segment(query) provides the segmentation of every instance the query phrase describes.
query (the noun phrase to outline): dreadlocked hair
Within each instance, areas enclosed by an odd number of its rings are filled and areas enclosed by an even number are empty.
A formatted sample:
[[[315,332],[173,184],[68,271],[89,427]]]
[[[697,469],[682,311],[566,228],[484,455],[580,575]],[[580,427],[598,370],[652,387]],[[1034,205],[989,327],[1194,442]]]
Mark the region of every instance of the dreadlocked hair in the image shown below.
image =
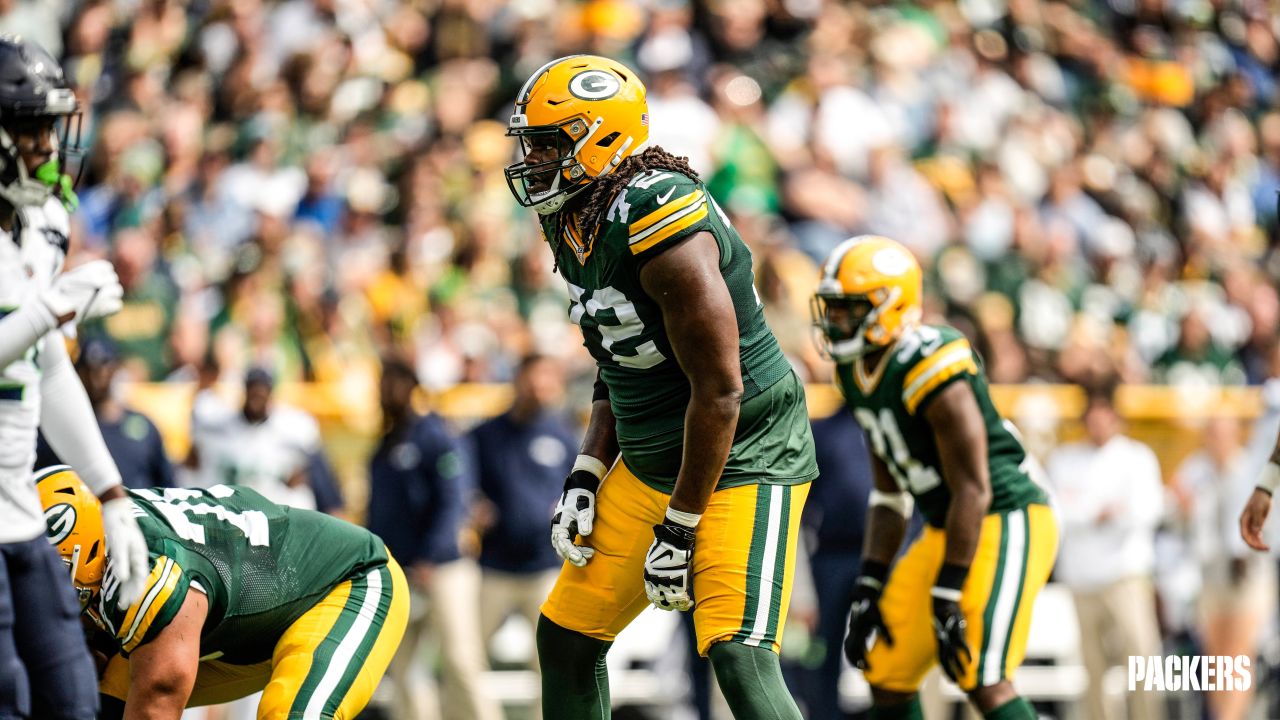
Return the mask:
[[[659,146],[653,146],[639,154],[628,157],[610,174],[596,181],[581,215],[581,227],[590,228],[591,240],[597,235],[608,211],[609,205],[619,190],[639,173],[657,170],[677,172],[686,175],[697,182],[699,175],[689,166],[687,157],[673,155]]]

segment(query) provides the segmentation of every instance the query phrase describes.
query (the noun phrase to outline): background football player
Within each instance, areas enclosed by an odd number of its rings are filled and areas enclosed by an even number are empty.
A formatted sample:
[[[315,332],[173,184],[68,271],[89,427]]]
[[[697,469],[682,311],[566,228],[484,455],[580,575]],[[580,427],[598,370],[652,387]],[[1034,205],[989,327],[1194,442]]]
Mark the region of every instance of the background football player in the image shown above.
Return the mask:
[[[873,718],[922,718],[917,690],[928,669],[937,661],[987,719],[1036,718],[1032,705],[1017,696],[1008,679],[1024,657],[1035,596],[1046,583],[1056,555],[1058,530],[1044,491],[1029,477],[1027,457],[1012,425],[999,416],[989,396],[986,380],[966,338],[952,327],[921,324],[921,269],[904,246],[883,237],[861,236],[841,243],[825,261],[812,309],[827,352],[837,363],[837,383],[871,442],[875,480],[860,572],[844,651],[851,663],[864,670],[873,693]],[[891,571],[914,503],[920,507],[927,528]]]
[[[62,201],[74,202],[69,179],[61,170],[68,136],[78,120],[77,102],[56,61],[34,44],[9,36],[0,36],[0,507],[0,676],[14,681],[0,682],[0,717],[93,718],[97,701],[92,663],[79,628],[72,595],[65,587],[62,563],[43,538],[44,522],[31,476],[38,425],[56,452],[80,468],[93,491],[103,500],[104,533],[116,559],[115,573],[121,584],[117,597],[126,603],[139,595],[147,566],[146,549],[116,467],[105,446],[84,390],[70,362],[62,335],[52,330],[66,323],[102,317],[121,308],[122,289],[109,262],[91,262],[59,275],[67,248],[68,219]]]
[[[776,654],[787,609],[799,518],[816,465],[802,386],[766,324],[753,285],[751,254],[688,163],[656,147],[649,148],[646,90],[631,70],[607,58],[579,55],[552,61],[534,73],[520,90],[507,133],[520,139],[524,159],[507,168],[508,183],[519,203],[536,211],[572,298],[571,314],[599,368],[586,440],[553,517],[552,543],[567,561],[542,611],[537,630],[545,717],[573,720],[610,716],[604,656],[615,637],[647,604],[694,613],[699,653],[710,656],[728,703],[737,718],[800,718],[785,687]]]
[[[124,607],[117,601],[121,585],[114,574],[110,546],[105,559],[102,552],[102,518],[98,503],[70,467],[56,466],[38,473],[36,485],[47,517],[49,538],[71,567],[73,583],[94,624],[102,631],[102,651],[110,657],[101,682],[103,717],[179,719],[185,707],[221,703],[263,691],[257,715],[261,720],[283,720],[287,717],[354,718],[367,703],[398,647],[407,622],[408,590],[403,573],[377,535],[322,513],[273,504],[251,489],[219,485],[203,490],[167,488],[131,491],[152,561],[143,597]]]

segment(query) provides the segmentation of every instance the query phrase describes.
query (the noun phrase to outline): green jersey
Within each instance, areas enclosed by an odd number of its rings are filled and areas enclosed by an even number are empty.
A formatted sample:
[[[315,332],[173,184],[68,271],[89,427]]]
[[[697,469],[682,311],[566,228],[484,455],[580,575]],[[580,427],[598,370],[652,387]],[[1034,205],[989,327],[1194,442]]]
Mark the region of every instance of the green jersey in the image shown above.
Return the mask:
[[[765,321],[754,281],[751,253],[702,183],[677,172],[655,170],[637,174],[613,199],[593,241],[583,242],[588,234],[568,211],[542,217],[542,229],[555,251],[559,269],[567,283],[571,298],[569,317],[581,327],[585,345],[597,362],[600,377],[607,387],[623,459],[638,478],[657,489],[670,493],[681,463],[684,419],[690,397],[690,386],[671,349],[659,305],[642,289],[639,272],[646,262],[698,232],[709,232],[720,246],[720,270],[736,311],[744,394],[735,441],[719,487],[761,482],[785,484],[809,481],[817,474],[803,390]]]
[[[1027,457],[1013,425],[999,415],[991,399],[986,379],[966,338],[952,327],[923,325],[907,331],[882,359],[878,377],[867,374],[860,361],[837,365],[838,382],[860,425],[865,429],[875,454],[882,460],[901,489],[911,492],[925,520],[934,527],[944,528],[950,499],[933,433],[923,413],[929,402],[953,382],[969,382],[980,409],[987,437],[988,466],[992,491],[990,513],[1005,512],[1048,501],[1043,489],[1028,474]]]
[[[339,584],[387,562],[388,556],[381,539],[366,530],[323,514],[274,504],[248,488],[219,485],[206,489],[147,489],[128,492],[139,509],[136,516],[154,563],[143,596],[127,609],[119,610],[116,597],[119,587],[109,565],[98,601],[89,613],[101,628],[115,637],[124,656],[151,640],[173,620],[191,590],[202,592],[208,597],[208,614],[201,636],[201,656],[236,664],[250,664],[270,660],[275,644],[287,628]]]

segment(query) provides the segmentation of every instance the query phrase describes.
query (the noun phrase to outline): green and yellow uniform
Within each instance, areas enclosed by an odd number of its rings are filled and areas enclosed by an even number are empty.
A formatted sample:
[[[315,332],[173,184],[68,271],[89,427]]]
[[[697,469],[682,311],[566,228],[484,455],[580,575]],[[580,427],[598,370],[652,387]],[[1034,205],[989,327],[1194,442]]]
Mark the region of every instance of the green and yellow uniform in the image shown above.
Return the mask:
[[[207,596],[208,613],[200,639],[201,664],[189,706],[226,702],[265,689],[258,718],[351,718],[364,706],[397,648],[407,622],[407,587],[403,574],[378,537],[361,528],[320,513],[276,505],[249,488],[217,485],[208,489],[151,489],[130,491],[153,563],[142,598],[124,610],[115,601],[119,585],[109,567],[98,600],[89,610],[90,618],[115,640],[120,654],[111,662],[100,686],[104,695],[125,699],[130,678],[125,658],[158,636],[177,614],[192,591]]]
[[[675,171],[648,171],[636,174],[614,198],[593,242],[567,211],[546,216],[541,221],[571,295],[570,318],[577,324],[607,386],[622,458],[606,477],[599,494],[595,530],[585,541],[599,552],[583,569],[566,565],[542,613],[560,626],[609,641],[647,604],[642,583],[644,554],[652,540],[651,525],[661,522],[682,461],[685,416],[690,398],[690,384],[673,355],[659,305],[643,290],[639,273],[645,262],[699,232],[710,232],[720,248],[720,269],[736,311],[744,392],[736,433],[724,472],[699,530],[694,560],[695,621],[702,653],[714,642],[734,638],[750,644],[776,645],[780,635],[778,617],[785,615],[798,519],[809,481],[818,474],[803,389],[766,324],[754,283],[751,254],[702,183]],[[730,544],[718,544],[708,538],[727,534],[734,527]]]
[[[837,365],[838,384],[868,436],[872,448],[901,490],[910,492],[927,524],[924,532],[895,566],[880,602],[881,612],[896,642],[892,647],[878,641],[868,656],[867,679],[872,685],[900,692],[914,692],[936,657],[931,627],[930,588],[945,558],[945,528],[950,499],[933,432],[924,414],[929,403],[954,382],[969,382],[981,412],[987,439],[988,465],[992,498],[960,602],[968,624],[968,640],[974,655],[962,684],[964,690],[991,685],[1009,676],[1023,660],[1035,596],[1047,581],[1056,555],[1059,532],[1044,491],[1032,478],[1033,467],[1012,424],[1000,417],[994,406],[978,359],[961,332],[946,326],[920,325],[907,329],[887,351],[875,373],[867,372],[861,360]]]

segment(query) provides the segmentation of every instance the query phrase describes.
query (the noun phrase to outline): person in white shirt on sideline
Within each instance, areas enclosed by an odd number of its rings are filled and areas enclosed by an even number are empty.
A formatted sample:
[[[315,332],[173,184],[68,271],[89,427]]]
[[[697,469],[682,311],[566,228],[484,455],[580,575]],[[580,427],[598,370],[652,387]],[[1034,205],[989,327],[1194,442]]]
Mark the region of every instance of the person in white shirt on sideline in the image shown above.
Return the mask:
[[[1203,449],[1188,458],[1178,470],[1171,490],[1181,517],[1186,524],[1201,579],[1198,607],[1198,620],[1204,655],[1253,657],[1256,653],[1261,627],[1274,604],[1275,569],[1269,557],[1249,552],[1236,529],[1236,512],[1247,500],[1257,474],[1248,450],[1242,446],[1240,422],[1234,418],[1219,417],[1210,420],[1204,431]],[[1211,715],[1218,720],[1242,720],[1246,715],[1253,695],[1251,685],[1248,691],[1211,693],[1208,697]]]
[[[1062,540],[1055,574],[1073,593],[1080,625],[1082,653],[1090,683],[1086,696],[1086,716],[1096,720],[1107,720],[1118,716],[1104,699],[1103,677],[1108,667],[1126,664],[1128,656],[1160,655],[1161,647],[1152,577],[1156,529],[1163,513],[1163,492],[1160,467],[1150,447],[1120,434],[1121,420],[1113,404],[1114,385],[1105,384],[1087,389],[1088,398],[1084,416],[1086,441],[1061,446],[1050,455],[1047,470],[1054,487],[1062,519]],[[1159,694],[1136,692],[1128,694],[1130,720],[1157,720],[1163,716]]]
[[[121,602],[132,604],[141,592],[150,564],[144,539],[133,514],[137,509],[124,492],[120,474],[106,448],[83,387],[71,364],[59,327],[109,315],[121,309],[123,290],[110,263],[96,260],[62,273],[68,247],[69,219],[62,202],[75,203],[72,182],[63,171],[69,137],[80,120],[79,106],[56,61],[36,44],[8,35],[0,35],[0,502],[0,717],[35,717],[53,720],[93,718],[97,711],[96,673],[77,620],[84,601],[65,588],[66,567],[45,536],[46,520],[32,476],[37,428],[42,428],[52,448],[74,466],[102,503],[105,542],[112,550],[113,574],[122,580]],[[84,552],[104,552],[96,546]]]
[[[262,368],[250,368],[245,375],[243,404],[240,411],[211,415],[199,424],[197,436],[193,439],[201,486],[210,486],[218,483],[249,486],[275,503],[306,509],[316,509],[316,496],[309,483],[306,471],[310,457],[320,449],[319,425],[314,418],[303,411],[273,402],[274,378],[270,372]]]

